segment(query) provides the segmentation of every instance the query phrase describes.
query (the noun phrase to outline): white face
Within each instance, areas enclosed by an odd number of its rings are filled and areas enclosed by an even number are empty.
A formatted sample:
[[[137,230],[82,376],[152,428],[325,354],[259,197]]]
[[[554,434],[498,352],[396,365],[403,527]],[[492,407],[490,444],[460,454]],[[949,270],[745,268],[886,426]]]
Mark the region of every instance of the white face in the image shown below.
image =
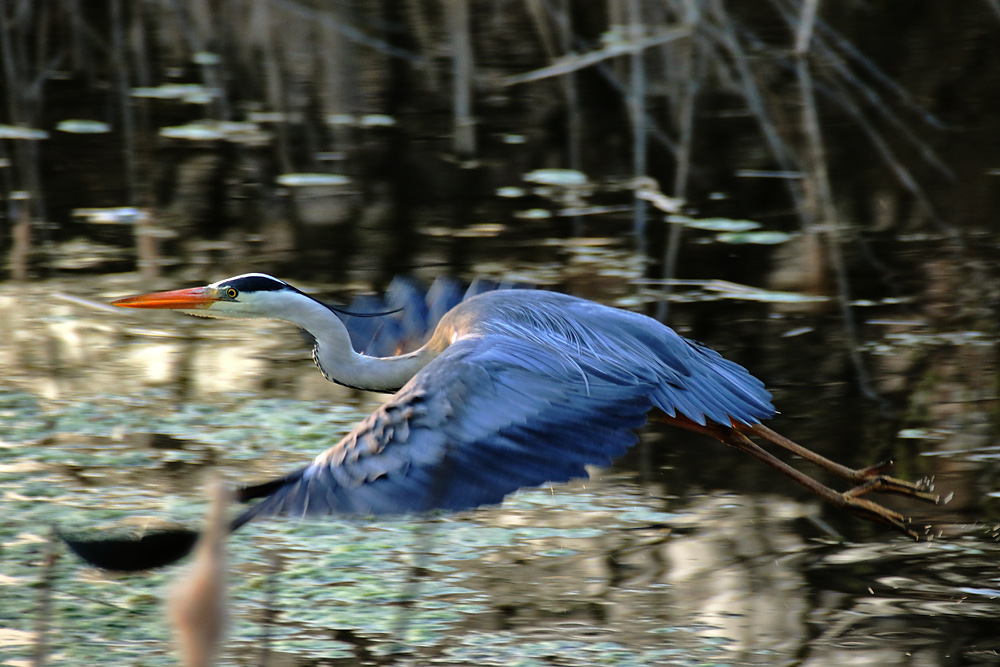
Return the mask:
[[[286,283],[265,274],[250,273],[223,280],[206,286],[140,295],[117,300],[114,304],[123,307],[140,308],[171,309],[202,317],[287,319],[300,310],[311,299]]]
[[[282,320],[302,306],[301,302],[312,301],[284,282],[266,274],[258,273],[248,273],[218,281],[203,288],[212,298],[205,308],[192,311],[183,311],[198,316],[224,318],[257,318]]]

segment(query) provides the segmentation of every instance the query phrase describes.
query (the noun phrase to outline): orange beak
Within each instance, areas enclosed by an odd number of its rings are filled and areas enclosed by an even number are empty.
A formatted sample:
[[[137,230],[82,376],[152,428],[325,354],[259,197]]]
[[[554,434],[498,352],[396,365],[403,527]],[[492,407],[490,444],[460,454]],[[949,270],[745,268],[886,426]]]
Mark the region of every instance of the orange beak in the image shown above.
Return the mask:
[[[128,297],[113,301],[111,305],[133,308],[172,309],[187,310],[205,308],[216,302],[220,301],[214,289],[206,287],[191,288],[153,293]]]

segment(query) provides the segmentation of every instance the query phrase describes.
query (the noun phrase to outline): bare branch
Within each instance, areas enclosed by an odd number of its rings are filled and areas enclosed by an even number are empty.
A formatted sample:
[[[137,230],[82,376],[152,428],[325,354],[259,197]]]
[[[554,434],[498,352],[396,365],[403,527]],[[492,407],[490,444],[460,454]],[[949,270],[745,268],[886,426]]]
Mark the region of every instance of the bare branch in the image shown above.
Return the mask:
[[[562,75],[584,69],[607,60],[624,55],[638,54],[645,50],[686,36],[690,34],[690,27],[669,29],[648,37],[637,40],[612,43],[601,49],[583,54],[564,56],[551,65],[537,70],[518,75],[506,77],[500,80],[500,86],[510,86]]]

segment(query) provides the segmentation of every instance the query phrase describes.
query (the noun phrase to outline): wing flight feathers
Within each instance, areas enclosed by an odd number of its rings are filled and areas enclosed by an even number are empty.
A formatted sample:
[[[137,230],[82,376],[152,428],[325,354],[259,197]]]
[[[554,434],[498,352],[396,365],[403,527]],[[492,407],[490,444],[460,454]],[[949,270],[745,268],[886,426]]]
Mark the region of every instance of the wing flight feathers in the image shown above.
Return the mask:
[[[333,513],[373,515],[421,512],[436,509],[461,510],[496,503],[519,488],[586,476],[586,465],[606,465],[638,440],[633,431],[643,424],[650,409],[657,407],[672,416],[680,414],[702,425],[711,420],[729,427],[731,421],[753,424],[775,413],[763,384],[740,366],[646,317],[552,294],[553,305],[584,309],[547,330],[554,334],[544,337],[546,312],[504,312],[497,326],[484,326],[458,339],[338,444],[274,486],[274,492],[237,520],[243,522],[256,515],[284,514],[297,516]],[[572,330],[573,317],[589,317],[588,327]],[[501,306],[512,308],[509,298]]]

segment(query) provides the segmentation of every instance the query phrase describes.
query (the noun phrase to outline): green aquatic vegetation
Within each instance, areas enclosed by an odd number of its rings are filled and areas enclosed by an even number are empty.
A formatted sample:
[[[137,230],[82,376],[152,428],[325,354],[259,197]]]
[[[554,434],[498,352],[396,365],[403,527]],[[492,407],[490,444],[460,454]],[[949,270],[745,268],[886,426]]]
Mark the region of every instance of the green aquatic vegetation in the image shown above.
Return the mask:
[[[781,244],[791,240],[792,236],[788,233],[777,231],[749,231],[745,232],[727,232],[721,233],[716,236],[716,240],[723,243],[734,244],[747,244],[770,245]]]
[[[355,412],[335,406],[317,406],[308,403],[279,400],[247,400],[222,410],[215,407],[184,405],[164,411],[162,397],[151,395],[142,400],[130,400],[127,406],[112,397],[65,404],[54,402],[44,407],[34,397],[5,391],[0,396],[0,414],[6,417],[0,424],[0,440],[22,445],[36,444],[35,460],[42,463],[58,463],[86,468],[104,465],[119,468],[143,468],[172,463],[201,463],[205,460],[204,446],[224,447],[224,457],[231,460],[254,460],[277,447],[289,452],[299,452],[311,456],[337,443],[359,417]],[[144,435],[167,436],[175,441],[176,447],[136,449],[134,443],[136,438]],[[0,448],[0,461],[18,456],[9,448]],[[297,454],[286,458],[297,462],[302,458]]]
[[[66,119],[57,122],[56,129],[63,132],[75,134],[101,134],[111,132],[111,126],[104,122],[87,119]]]
[[[274,644],[274,648],[277,652],[312,658],[329,660],[350,658],[354,656],[354,647],[346,642],[342,642],[328,638],[290,638],[278,640]]]
[[[693,218],[682,215],[668,215],[665,220],[670,223],[681,224],[686,227],[704,231],[739,233],[744,233],[761,228],[761,223],[747,220],[736,220],[725,218]]]
[[[39,438],[48,432],[49,424],[39,399],[32,395],[19,392],[0,389],[0,445],[5,439],[15,443]],[[9,447],[0,448],[0,457],[4,449],[9,449]]]
[[[46,131],[34,128],[19,126],[0,124],[0,139],[17,140],[41,140],[46,139],[50,136]]]
[[[633,647],[611,641],[557,640],[525,641],[515,633],[471,633],[461,638],[457,644],[446,648],[444,653],[454,660],[467,664],[498,665],[628,665],[649,665],[653,664],[676,665],[720,664],[728,664],[726,651],[718,647],[686,647],[682,649],[672,649]]]
[[[157,87],[139,87],[131,89],[130,93],[132,97],[171,100],[178,100],[192,104],[207,104],[214,97],[218,95],[218,91],[199,84],[165,84]]]
[[[521,176],[524,181],[541,185],[557,186],[569,188],[572,187],[580,187],[586,185],[588,181],[586,174],[577,170],[567,169],[537,169]]]
[[[608,606],[607,590],[625,590],[593,565],[646,547],[635,537],[690,518],[666,511],[662,502],[623,476],[607,475],[603,479],[518,492],[501,505],[472,512],[374,520],[337,517],[304,521],[277,519],[254,521],[229,540],[232,623],[225,664],[251,664],[260,653],[261,618],[274,617],[271,649],[295,664],[398,654],[419,662],[450,661],[481,665],[724,664],[731,649],[708,630],[675,625],[659,608],[671,585],[655,580],[632,592],[621,621],[595,621],[586,610]],[[30,633],[50,526],[83,531],[112,526],[139,532],[164,520],[197,527],[205,510],[197,471],[211,467],[238,479],[272,474],[272,467],[288,468],[334,443],[362,416],[357,408],[243,395],[217,405],[178,404],[162,391],[127,397],[101,396],[73,402],[44,400],[26,393],[0,391],[0,480],[4,482],[0,526],[0,629]],[[123,577],[93,571],[64,552],[56,565],[50,623],[53,664],[139,664],[154,667],[176,664],[163,618],[165,589],[183,567]],[[514,600],[524,606],[525,622],[516,617],[508,632],[476,630],[494,627],[497,613],[505,613]],[[0,663],[28,659],[30,644],[0,645]],[[641,566],[627,561],[625,571]]]
[[[289,173],[279,175],[276,179],[277,183],[284,186],[289,187],[328,186],[338,186],[350,183],[350,179],[346,176],[338,174],[320,173]]]

